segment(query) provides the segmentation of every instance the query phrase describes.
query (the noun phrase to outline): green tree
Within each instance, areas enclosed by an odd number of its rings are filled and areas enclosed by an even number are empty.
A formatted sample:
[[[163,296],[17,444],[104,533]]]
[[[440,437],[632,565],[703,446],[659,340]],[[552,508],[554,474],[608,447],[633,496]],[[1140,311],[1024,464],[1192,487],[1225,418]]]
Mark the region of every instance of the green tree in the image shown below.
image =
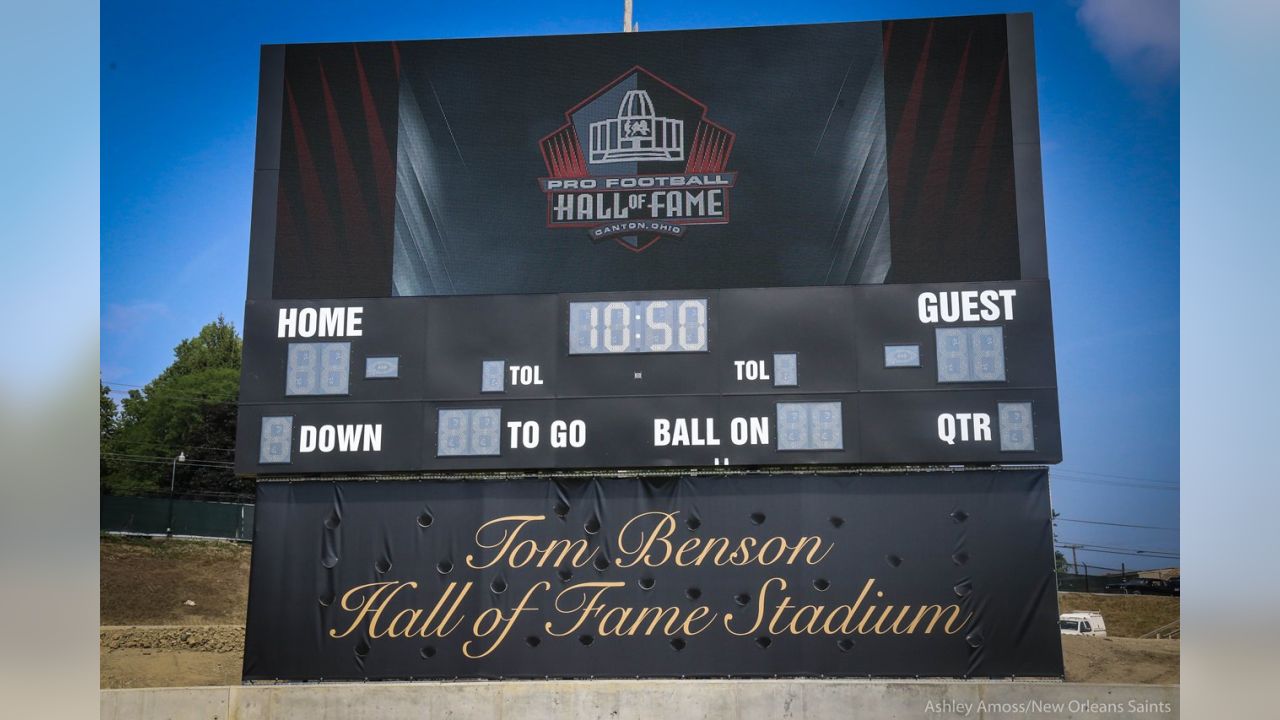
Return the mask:
[[[103,441],[110,439],[114,434],[117,427],[117,407],[110,395],[110,388],[100,381],[100,436]]]
[[[1056,522],[1060,515],[1058,511],[1052,509],[1051,516],[1053,523],[1053,530],[1052,539],[1055,546],[1054,557],[1055,571],[1058,573],[1066,573],[1068,569],[1068,563],[1063,553],[1057,549],[1058,542],[1057,535],[1057,527]]]
[[[103,492],[115,494],[168,491],[172,458],[184,453],[188,462],[176,468],[178,492],[252,492],[252,482],[236,479],[228,464],[233,460],[242,342],[233,325],[220,318],[204,326],[196,336],[182,341],[174,350],[175,361],[141,390],[131,390],[121,403],[116,427],[110,438],[103,436],[103,450],[113,460],[105,465],[101,480]]]
[[[107,450],[110,446],[119,427],[118,408],[114,400],[110,395],[110,388],[102,383],[100,378],[100,449]],[[100,477],[104,477],[110,472],[109,459],[103,455],[100,459]]]

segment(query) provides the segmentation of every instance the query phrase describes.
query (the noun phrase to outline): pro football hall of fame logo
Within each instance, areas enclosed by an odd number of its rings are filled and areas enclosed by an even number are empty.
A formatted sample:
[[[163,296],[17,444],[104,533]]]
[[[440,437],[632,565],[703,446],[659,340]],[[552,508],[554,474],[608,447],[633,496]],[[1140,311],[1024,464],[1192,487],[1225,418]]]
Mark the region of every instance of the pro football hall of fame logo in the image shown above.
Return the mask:
[[[566,112],[566,123],[539,142],[548,175],[538,181],[548,200],[547,223],[550,228],[586,228],[594,241],[610,239],[636,253],[646,250],[663,237],[681,238],[690,225],[729,223],[729,194],[736,181],[736,173],[726,171],[735,138],[733,133],[706,118],[707,106],[638,65]]]

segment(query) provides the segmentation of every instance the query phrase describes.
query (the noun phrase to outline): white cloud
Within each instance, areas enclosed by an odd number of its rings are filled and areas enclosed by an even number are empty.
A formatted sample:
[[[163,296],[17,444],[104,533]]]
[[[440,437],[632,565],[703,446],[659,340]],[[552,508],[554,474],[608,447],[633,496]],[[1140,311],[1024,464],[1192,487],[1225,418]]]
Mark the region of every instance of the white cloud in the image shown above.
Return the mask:
[[[139,328],[156,318],[167,315],[168,309],[165,304],[152,302],[138,302],[125,304],[113,303],[108,305],[102,323],[102,330],[117,333],[126,333]]]
[[[1084,0],[1077,13],[1077,19],[1092,38],[1094,44],[1121,76],[1130,82],[1147,87],[1177,83],[1179,74],[1179,8],[1177,0]]]

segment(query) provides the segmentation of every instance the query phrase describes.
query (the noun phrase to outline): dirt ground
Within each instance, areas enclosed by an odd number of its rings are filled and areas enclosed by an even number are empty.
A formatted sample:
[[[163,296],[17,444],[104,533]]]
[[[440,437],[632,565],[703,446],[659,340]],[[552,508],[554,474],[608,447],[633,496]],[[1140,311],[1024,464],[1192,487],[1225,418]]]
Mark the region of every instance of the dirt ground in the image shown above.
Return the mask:
[[[101,684],[102,688],[239,685],[251,546],[224,542],[174,541],[104,537],[101,543]],[[1178,598],[1119,596],[1061,593],[1060,610],[1098,610],[1106,616],[1109,638],[1063,637],[1067,682],[1174,684],[1179,682],[1179,640],[1140,640],[1135,637],[1179,617]]]
[[[1179,684],[1180,641],[1128,638],[1063,636],[1063,647],[1066,666],[1067,682],[1157,684]]]
[[[124,538],[105,536],[100,543],[100,624],[104,626],[129,625],[243,625],[246,613],[251,545],[230,542]]]
[[[194,686],[239,685],[241,681],[241,652],[226,653],[191,651],[138,649],[101,651],[101,688],[189,687]]]

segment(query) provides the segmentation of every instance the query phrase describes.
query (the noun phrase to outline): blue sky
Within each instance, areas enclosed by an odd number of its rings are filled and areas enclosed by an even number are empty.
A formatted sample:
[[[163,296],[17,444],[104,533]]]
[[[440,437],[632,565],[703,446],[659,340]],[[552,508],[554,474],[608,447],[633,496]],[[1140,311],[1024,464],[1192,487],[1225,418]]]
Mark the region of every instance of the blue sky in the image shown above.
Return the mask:
[[[635,0],[641,31],[791,23],[844,21],[1029,10],[1035,13],[1045,195],[1066,462],[1053,470],[1053,500],[1063,518],[1176,528],[1178,524],[1179,431],[1178,54],[1176,3],[1170,0],[1051,2],[767,2],[710,0],[699,3]],[[246,274],[258,71],[258,46],[262,43],[432,38],[616,31],[623,2],[453,3],[227,2],[205,4],[106,0],[102,6],[101,364],[104,380],[123,386],[145,384],[172,360],[171,347],[220,313],[241,325]],[[1110,547],[1177,551],[1178,532],[1062,522],[1058,539]],[[1141,567],[1167,565],[1167,561],[1095,552],[1080,552],[1090,565]]]

